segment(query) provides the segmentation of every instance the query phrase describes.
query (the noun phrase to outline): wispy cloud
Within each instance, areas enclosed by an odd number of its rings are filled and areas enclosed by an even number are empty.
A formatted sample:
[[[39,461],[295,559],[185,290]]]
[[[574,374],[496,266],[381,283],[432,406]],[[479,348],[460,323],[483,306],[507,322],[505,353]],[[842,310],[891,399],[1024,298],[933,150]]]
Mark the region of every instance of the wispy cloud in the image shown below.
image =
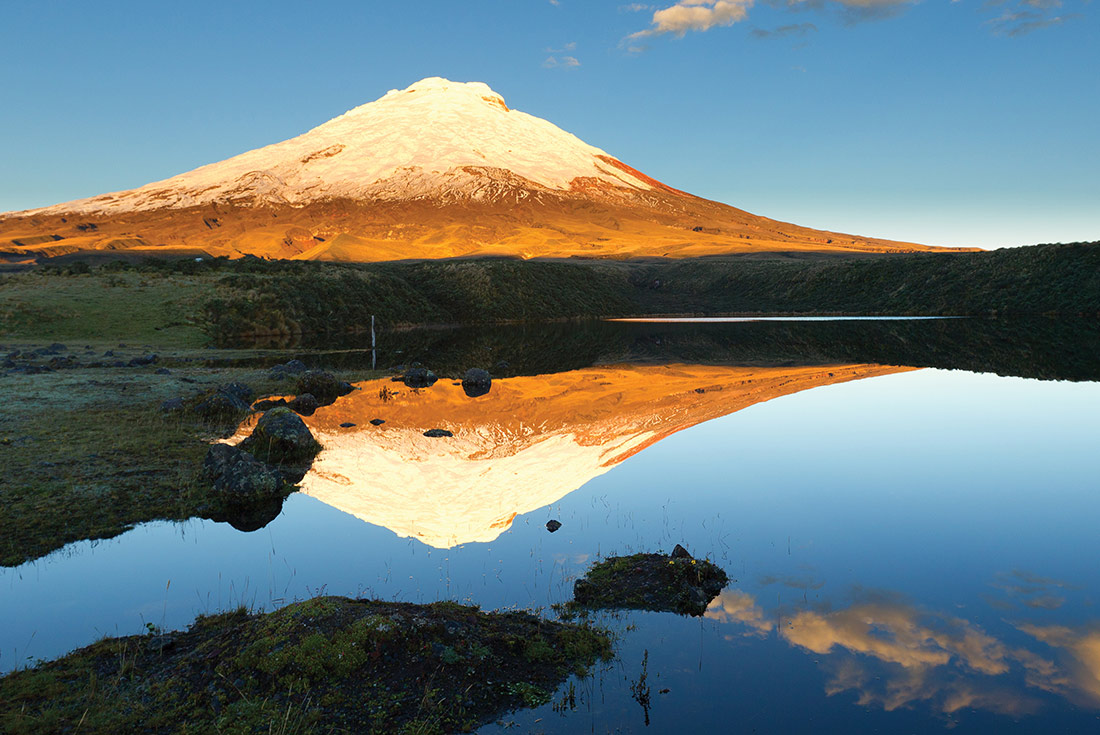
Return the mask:
[[[619,6],[620,11],[640,12],[652,10],[650,26],[627,36],[621,45],[629,52],[637,53],[646,49],[634,43],[639,39],[666,34],[683,37],[690,32],[702,32],[733,25],[746,19],[756,0],[679,0],[674,4],[662,8],[642,3],[633,3]],[[1021,36],[1043,28],[1059,25],[1078,16],[1074,14],[1055,14],[1063,5],[1064,0],[986,0],[986,7],[1001,7],[1001,15],[985,22],[995,34],[1011,37]],[[900,15],[920,0],[761,0],[770,6],[793,11],[813,11],[831,13],[848,25],[890,18]],[[772,29],[754,29],[749,32],[754,38],[765,39],[805,36],[818,28],[812,23],[791,23]]]
[[[765,40],[776,40],[791,37],[804,37],[810,33],[814,32],[818,29],[813,23],[800,23],[784,25],[771,30],[758,28],[754,28],[750,33],[754,38]]]
[[[581,62],[573,56],[563,55],[565,56],[550,56],[541,64],[545,68],[562,68],[569,69],[576,68],[581,66]]]
[[[1011,37],[1018,37],[1045,28],[1058,25],[1076,17],[1075,15],[1053,16],[1042,10],[1021,10],[1004,12],[997,17],[987,21],[995,34]],[[1040,7],[1028,3],[1032,7]]]

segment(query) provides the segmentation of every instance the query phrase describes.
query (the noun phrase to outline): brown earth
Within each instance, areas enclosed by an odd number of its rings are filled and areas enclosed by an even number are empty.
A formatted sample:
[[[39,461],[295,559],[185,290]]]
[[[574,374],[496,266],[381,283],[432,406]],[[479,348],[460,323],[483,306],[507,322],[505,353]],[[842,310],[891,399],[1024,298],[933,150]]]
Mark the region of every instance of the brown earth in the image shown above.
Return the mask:
[[[927,246],[816,230],[764,218],[661,185],[650,192],[627,191],[598,180],[576,180],[567,194],[536,186],[525,193],[513,187],[509,196],[451,200],[423,199],[378,201],[326,200],[299,207],[287,205],[215,204],[178,209],[169,208],[109,214],[12,214],[0,219],[0,254],[7,258],[44,258],[88,252],[124,254],[129,251],[180,256],[201,253],[239,257],[248,254],[268,258],[361,262],[476,256],[621,258],[648,257],[686,258],[711,255],[771,252],[875,253],[944,250]]]

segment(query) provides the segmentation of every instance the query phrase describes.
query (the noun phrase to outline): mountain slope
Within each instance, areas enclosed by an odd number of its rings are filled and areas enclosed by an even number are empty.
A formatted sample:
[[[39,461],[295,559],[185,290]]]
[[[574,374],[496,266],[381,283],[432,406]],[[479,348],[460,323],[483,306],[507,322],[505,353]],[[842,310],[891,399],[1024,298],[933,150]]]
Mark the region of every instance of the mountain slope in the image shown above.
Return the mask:
[[[771,220],[673,189],[641,173],[547,121],[509,108],[487,85],[430,78],[356,108],[299,136],[136,189],[0,216],[0,246],[11,253],[50,255],[87,250],[151,249],[204,251],[212,254],[359,261],[475,255],[552,256],[688,256],[766,250],[888,251],[929,249],[921,246],[813,230]]]

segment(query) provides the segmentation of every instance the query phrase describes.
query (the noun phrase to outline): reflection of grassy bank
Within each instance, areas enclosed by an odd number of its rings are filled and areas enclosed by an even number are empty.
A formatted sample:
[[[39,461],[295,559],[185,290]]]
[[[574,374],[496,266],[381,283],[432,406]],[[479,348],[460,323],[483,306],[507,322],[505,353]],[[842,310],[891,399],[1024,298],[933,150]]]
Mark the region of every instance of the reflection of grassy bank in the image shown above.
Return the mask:
[[[75,540],[112,537],[140,522],[157,519],[185,519],[210,510],[209,486],[199,474],[208,443],[220,430],[236,428],[211,426],[185,414],[164,414],[159,408],[161,401],[172,397],[196,395],[218,384],[239,380],[268,393],[287,386],[272,381],[261,368],[206,368],[181,361],[209,356],[205,353],[176,352],[162,355],[157,365],[137,368],[73,368],[37,374],[10,374],[3,378],[5,403],[0,419],[0,458],[6,475],[0,489],[0,565],[12,566],[39,557]],[[170,365],[169,375],[156,374],[156,367]]]
[[[182,732],[334,732],[439,733],[471,729],[510,709],[546,703],[554,689],[571,673],[585,673],[598,659],[611,657],[609,635],[586,626],[549,622],[523,612],[485,613],[451,602],[418,605],[322,597],[291,605],[270,614],[250,615],[245,610],[201,618],[186,632],[107,639],[56,661],[0,678],[0,730],[11,733],[178,731]]]
[[[289,341],[302,334],[339,333],[365,329],[374,314],[381,324],[471,323],[667,313],[826,313],[922,315],[1056,314],[1100,314],[1100,244],[1036,246],[988,252],[916,254],[852,258],[756,256],[656,262],[479,260],[357,264],[257,260],[157,261],[135,266],[115,262],[94,268],[50,267],[4,277],[0,306],[2,337],[23,338],[151,337],[163,343],[198,345],[205,337],[223,345],[242,335],[266,335]]]

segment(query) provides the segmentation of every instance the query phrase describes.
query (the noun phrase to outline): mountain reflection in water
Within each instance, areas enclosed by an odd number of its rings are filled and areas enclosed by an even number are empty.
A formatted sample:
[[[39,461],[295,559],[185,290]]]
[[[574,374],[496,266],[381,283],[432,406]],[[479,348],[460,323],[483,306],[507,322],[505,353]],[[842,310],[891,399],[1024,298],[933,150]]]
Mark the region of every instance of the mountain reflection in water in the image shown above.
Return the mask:
[[[470,399],[459,384],[445,379],[419,391],[385,379],[359,383],[356,392],[304,419],[324,448],[301,485],[303,492],[363,520],[438,548],[495,540],[518,515],[554,503],[637,452],[678,431],[770,399],[821,386],[906,371],[912,368],[860,365],[769,368],[738,368],[696,365],[616,365],[494,381],[489,394]],[[424,432],[437,427],[451,431],[454,437],[424,437]],[[369,421],[381,418],[386,423],[375,427]]]

